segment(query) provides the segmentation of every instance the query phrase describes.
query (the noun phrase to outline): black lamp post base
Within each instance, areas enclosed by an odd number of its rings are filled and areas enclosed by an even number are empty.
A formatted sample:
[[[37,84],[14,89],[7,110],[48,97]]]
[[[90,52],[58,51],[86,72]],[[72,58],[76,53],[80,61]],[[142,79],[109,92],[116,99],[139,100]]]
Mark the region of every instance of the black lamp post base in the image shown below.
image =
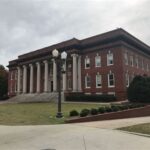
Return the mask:
[[[64,115],[60,112],[58,112],[56,116],[56,118],[62,118],[63,116]]]

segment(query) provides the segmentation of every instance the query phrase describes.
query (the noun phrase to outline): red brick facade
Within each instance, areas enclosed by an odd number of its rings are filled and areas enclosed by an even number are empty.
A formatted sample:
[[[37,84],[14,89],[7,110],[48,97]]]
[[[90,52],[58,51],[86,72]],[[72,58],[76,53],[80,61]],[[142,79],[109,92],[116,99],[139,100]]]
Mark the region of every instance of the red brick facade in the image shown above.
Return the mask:
[[[73,65],[72,54],[76,54],[81,57],[81,89],[83,93],[88,94],[115,94],[118,100],[126,100],[126,95],[127,81],[131,83],[131,81],[135,75],[150,75],[150,47],[140,41],[122,29],[118,29],[113,31],[100,35],[82,40],[73,39],[68,41],[64,42],[26,54],[19,56],[17,60],[11,61],[8,66],[10,71],[9,74],[9,95],[11,96],[16,95],[17,91],[17,67],[22,65],[31,63],[33,60],[33,64],[37,60],[42,62],[45,59],[49,60],[49,66],[53,66],[50,60],[52,56],[47,56],[53,49],[57,49],[60,51],[66,50],[68,54],[67,63],[67,70],[66,74],[67,78],[67,92],[72,92],[73,84],[73,80],[72,82],[73,76],[72,70]],[[40,92],[44,92],[44,64],[41,63],[41,79]],[[108,87],[108,74],[113,72],[114,76],[114,87]],[[100,88],[96,88],[96,76],[97,74],[101,75],[102,84]],[[107,54],[113,54],[113,64],[108,66],[107,62]],[[88,88],[85,87],[85,77],[86,75],[90,76],[91,81],[90,82],[90,87]],[[101,59],[101,66],[96,68],[95,64],[95,57],[98,55]],[[30,71],[28,67],[27,82],[27,93],[29,93],[30,75]],[[85,58],[90,58],[90,66],[87,70],[85,67]],[[37,78],[35,74],[33,83],[34,83],[33,93],[36,93],[36,82]],[[51,87],[49,92],[52,92],[53,85],[52,81],[54,80],[50,79]],[[50,68],[49,76],[53,74]],[[35,66],[34,71],[36,75],[37,70]],[[23,84],[22,81],[21,79],[21,84]]]

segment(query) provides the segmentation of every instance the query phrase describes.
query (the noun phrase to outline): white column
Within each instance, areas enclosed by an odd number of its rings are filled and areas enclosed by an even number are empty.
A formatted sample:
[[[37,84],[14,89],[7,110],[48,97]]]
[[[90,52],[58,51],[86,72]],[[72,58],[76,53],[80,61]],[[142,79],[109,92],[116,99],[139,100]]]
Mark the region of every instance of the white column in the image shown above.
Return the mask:
[[[23,68],[23,93],[27,93],[27,66],[24,65]]]
[[[57,68],[55,60],[53,58],[53,91],[55,91],[56,93],[57,89]]]
[[[44,76],[44,92],[48,92],[48,61],[46,60],[44,61],[43,61],[45,66],[45,70],[43,71],[45,71]]]
[[[66,91],[66,73],[67,72],[63,73],[62,77],[63,79],[63,91]],[[63,66],[63,68],[66,72],[66,60]]]
[[[33,93],[33,74],[34,76],[33,64],[29,64],[30,68],[30,93]]]
[[[82,91],[81,84],[81,56],[78,56],[78,91]]]
[[[21,85],[21,68],[19,67],[17,67],[18,72],[17,81],[17,93],[19,94],[20,93]]]
[[[77,90],[77,56],[79,55],[75,54],[72,54],[73,60],[73,92],[76,92]]]
[[[41,72],[40,63],[38,62],[36,63],[37,67],[37,85],[36,92],[39,93],[40,93],[40,82]]]

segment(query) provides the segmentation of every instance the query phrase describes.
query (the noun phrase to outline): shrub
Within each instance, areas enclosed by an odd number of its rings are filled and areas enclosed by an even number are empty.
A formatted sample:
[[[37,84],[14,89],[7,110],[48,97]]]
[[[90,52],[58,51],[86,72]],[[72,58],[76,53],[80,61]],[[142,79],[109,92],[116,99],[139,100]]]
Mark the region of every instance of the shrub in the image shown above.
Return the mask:
[[[106,112],[105,107],[99,107],[98,110],[99,113],[105,113]]]
[[[66,101],[76,101],[81,102],[79,101],[84,102],[109,102],[117,100],[115,99],[117,98],[113,95],[103,95],[105,94],[101,95],[95,95],[97,94],[90,95],[86,95],[82,93],[70,93],[70,94],[66,96]]]
[[[115,105],[112,105],[111,108],[113,112],[116,112],[120,110],[119,106]]]
[[[73,110],[71,111],[70,112],[70,116],[79,116],[79,115],[78,111],[74,110]]]
[[[144,76],[136,76],[130,84],[128,90],[127,88],[127,92],[128,100],[132,102],[150,103],[150,77]]]
[[[90,111],[89,109],[83,109],[82,111],[81,109],[80,116],[80,117],[84,117],[88,115],[89,115]]]
[[[98,114],[98,110],[94,108],[93,107],[90,111],[91,115],[97,115]]]
[[[106,106],[105,109],[106,112],[112,112],[112,110],[110,106]]]
[[[129,106],[127,105],[120,105],[118,106],[120,110],[125,110],[129,108]]]

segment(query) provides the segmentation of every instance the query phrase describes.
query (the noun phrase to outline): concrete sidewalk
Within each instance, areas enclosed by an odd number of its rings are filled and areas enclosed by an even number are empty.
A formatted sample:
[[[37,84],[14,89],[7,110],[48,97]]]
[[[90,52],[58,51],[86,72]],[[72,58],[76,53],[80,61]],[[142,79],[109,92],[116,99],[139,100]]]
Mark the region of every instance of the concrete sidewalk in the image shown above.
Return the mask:
[[[0,126],[0,149],[3,150],[150,150],[150,138],[129,134],[120,131],[107,129],[103,129],[92,127],[84,126],[80,124],[65,124],[63,125],[58,125],[36,126]]]
[[[135,125],[137,124],[150,123],[150,117],[139,117],[135,118],[121,119],[112,120],[98,121],[91,122],[79,123],[76,124],[83,126],[92,127],[93,127],[105,129],[114,129],[123,127]]]

